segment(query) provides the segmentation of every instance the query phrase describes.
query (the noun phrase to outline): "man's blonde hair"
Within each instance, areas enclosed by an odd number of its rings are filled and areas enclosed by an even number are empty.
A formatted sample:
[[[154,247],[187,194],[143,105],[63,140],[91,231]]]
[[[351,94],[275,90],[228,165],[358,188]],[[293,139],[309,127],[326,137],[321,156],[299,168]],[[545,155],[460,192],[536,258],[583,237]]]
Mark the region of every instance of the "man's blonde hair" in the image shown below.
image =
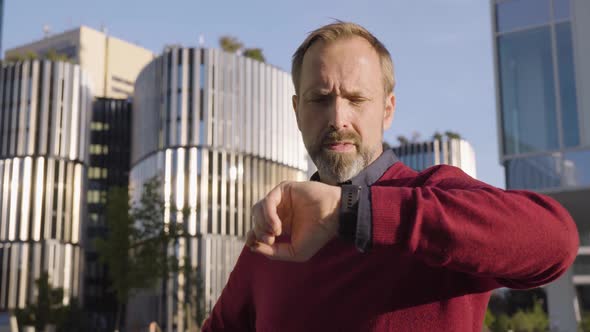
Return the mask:
[[[338,40],[357,36],[367,40],[379,55],[384,85],[384,90],[386,95],[393,91],[395,84],[393,63],[389,52],[386,48],[376,37],[363,27],[357,24],[348,22],[337,21],[321,27],[311,32],[299,47],[293,55],[291,72],[296,94],[299,94],[299,86],[301,79],[301,72],[304,56],[308,49],[317,41],[321,41],[328,43]]]

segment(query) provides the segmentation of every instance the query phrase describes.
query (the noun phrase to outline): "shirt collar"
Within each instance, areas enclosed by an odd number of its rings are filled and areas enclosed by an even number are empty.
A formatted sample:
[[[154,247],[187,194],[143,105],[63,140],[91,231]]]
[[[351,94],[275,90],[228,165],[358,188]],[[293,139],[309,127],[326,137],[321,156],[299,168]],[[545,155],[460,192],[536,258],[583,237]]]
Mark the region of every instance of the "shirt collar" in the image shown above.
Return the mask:
[[[394,164],[400,160],[398,158],[392,149],[387,149],[372,163],[351,179],[341,184],[350,184],[362,186],[370,186],[375,183],[378,179],[382,177],[385,172]],[[319,173],[315,172],[311,177],[311,181],[320,181]]]

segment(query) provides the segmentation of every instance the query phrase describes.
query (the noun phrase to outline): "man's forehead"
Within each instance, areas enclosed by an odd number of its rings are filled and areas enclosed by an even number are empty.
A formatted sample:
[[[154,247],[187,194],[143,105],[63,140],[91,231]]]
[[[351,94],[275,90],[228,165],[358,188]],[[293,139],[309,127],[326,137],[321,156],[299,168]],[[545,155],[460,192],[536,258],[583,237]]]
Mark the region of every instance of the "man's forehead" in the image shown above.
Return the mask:
[[[311,46],[304,56],[301,73],[301,83],[302,90],[330,88],[332,84],[331,80],[337,78],[344,80],[345,84],[351,86],[346,89],[353,89],[355,85],[366,85],[371,77],[381,70],[379,58],[377,53],[367,41],[359,37],[353,37],[331,42],[318,41]]]

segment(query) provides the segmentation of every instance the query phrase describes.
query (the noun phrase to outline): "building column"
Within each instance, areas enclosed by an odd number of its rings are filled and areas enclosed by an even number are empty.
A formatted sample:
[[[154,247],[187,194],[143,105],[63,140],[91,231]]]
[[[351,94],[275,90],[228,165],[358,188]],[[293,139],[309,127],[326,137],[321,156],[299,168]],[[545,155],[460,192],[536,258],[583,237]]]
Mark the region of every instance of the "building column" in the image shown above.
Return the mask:
[[[580,318],[577,295],[573,281],[573,267],[570,267],[565,274],[555,281],[544,287],[547,295],[550,331],[577,331],[578,325]]]

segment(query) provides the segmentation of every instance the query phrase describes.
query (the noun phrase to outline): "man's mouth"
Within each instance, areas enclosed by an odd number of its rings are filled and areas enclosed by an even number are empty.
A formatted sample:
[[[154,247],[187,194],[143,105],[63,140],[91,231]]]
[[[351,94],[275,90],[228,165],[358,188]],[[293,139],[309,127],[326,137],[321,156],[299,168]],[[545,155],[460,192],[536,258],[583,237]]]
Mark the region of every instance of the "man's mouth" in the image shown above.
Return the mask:
[[[355,143],[342,141],[340,142],[331,142],[324,144],[324,148],[335,152],[350,152],[354,151],[356,148]]]

